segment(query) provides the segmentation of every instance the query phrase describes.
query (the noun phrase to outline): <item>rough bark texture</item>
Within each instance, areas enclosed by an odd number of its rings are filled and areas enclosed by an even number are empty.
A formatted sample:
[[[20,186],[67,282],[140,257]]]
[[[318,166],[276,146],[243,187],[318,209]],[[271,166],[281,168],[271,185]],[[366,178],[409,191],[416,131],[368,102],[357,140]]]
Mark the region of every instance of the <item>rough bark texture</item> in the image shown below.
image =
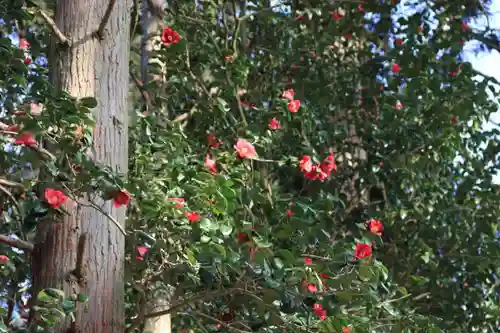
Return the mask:
[[[128,122],[127,107],[129,50],[129,39],[131,0],[117,0],[104,32],[104,39],[100,40],[92,36],[105,13],[109,0],[58,0],[55,13],[56,26],[73,42],[71,47],[63,47],[53,41],[50,62],[50,72],[54,85],[76,97],[94,96],[98,102],[95,113],[97,123],[94,133],[95,159],[122,173],[127,173],[128,137],[127,126]],[[89,297],[88,310],[79,309],[75,326],[66,322],[57,327],[56,332],[66,332],[69,327],[77,332],[124,333],[124,237],[113,223],[101,213],[91,208],[68,201],[66,208],[72,215],[64,217],[62,223],[53,223],[58,217],[51,216],[52,220],[41,223],[37,231],[37,241],[35,246],[33,268],[33,280],[35,292],[48,287],[61,289],[70,294],[81,292]],[[81,235],[86,233],[83,261],[86,283],[79,285],[67,281],[68,275],[75,268],[78,244]],[[124,225],[125,209],[114,209],[109,202],[95,202]]]
[[[171,333],[171,314],[167,314],[162,316],[151,318],[146,319],[145,326],[143,332],[160,333]],[[152,300],[148,313],[165,310],[169,308],[168,295],[159,295],[153,302]]]

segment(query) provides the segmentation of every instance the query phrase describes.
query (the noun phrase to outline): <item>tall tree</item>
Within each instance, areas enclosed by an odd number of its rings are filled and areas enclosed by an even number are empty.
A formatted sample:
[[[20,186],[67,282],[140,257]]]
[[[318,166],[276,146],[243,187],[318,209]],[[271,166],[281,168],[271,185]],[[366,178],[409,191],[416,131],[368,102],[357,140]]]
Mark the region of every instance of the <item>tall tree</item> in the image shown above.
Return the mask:
[[[128,147],[128,111],[127,107],[130,13],[132,1],[99,0],[87,1],[57,0],[52,36],[49,73],[55,88],[78,98],[95,97],[96,105],[93,111],[96,122],[93,135],[94,159],[121,174],[127,173]],[[33,266],[33,279],[35,295],[43,289],[52,288],[64,290],[68,295],[81,294],[88,296],[88,310],[78,309],[75,322],[71,324],[66,323],[59,326],[57,332],[65,332],[67,324],[82,332],[124,332],[124,236],[119,227],[108,220],[113,217],[119,224],[124,225],[125,210],[114,208],[111,202],[93,201],[92,205],[84,204],[92,198],[78,198],[70,198],[65,206],[69,214],[61,215],[49,214],[38,227]],[[93,206],[101,206],[101,212]]]

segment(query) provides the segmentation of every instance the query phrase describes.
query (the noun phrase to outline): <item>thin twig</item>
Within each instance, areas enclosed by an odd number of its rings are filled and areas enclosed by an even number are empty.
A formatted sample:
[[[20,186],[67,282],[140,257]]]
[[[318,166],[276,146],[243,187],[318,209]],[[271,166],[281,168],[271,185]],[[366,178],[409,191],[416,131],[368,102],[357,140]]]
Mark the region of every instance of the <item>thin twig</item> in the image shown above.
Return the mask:
[[[89,199],[87,199],[88,204],[83,203],[81,202],[73,195],[72,194],[70,190],[67,186],[63,184],[64,187],[66,188],[71,199],[77,203],[79,205],[86,207],[91,207],[95,209],[101,213],[111,221],[121,232],[125,237],[127,235],[126,231],[116,219],[109,214],[96,204]]]
[[[39,9],[40,14],[47,24],[52,32],[56,37],[59,43],[63,45],[67,46],[71,45],[69,40],[60,30],[52,18],[40,8]]]
[[[15,206],[19,214],[20,213],[21,215],[21,209],[17,201],[10,191],[5,188],[4,186],[0,185],[0,191],[5,193],[11,200],[12,202]]]
[[[172,120],[172,123],[176,123],[181,122],[187,119],[197,111],[196,105],[192,107],[189,112],[186,112],[178,116]]]
[[[152,103],[150,97],[148,93],[144,88],[144,83],[139,80],[132,71],[128,71],[132,79],[140,93],[145,104],[146,110],[144,111],[148,111],[151,106],[152,108]]]
[[[216,318],[199,311],[192,311],[192,313],[196,315],[213,321],[227,328],[228,330],[241,333],[249,333],[252,331],[247,331],[238,329],[225,322],[220,320]]]
[[[111,221],[121,232],[125,237],[127,235],[126,231],[117,220],[92,201],[88,200],[89,203],[91,207],[92,207],[101,213]]]
[[[150,313],[144,316],[146,318],[152,318],[161,316],[172,313],[186,306],[191,303],[213,298],[221,296],[225,296],[229,294],[247,293],[248,292],[241,288],[231,288],[208,293],[185,300],[173,305],[167,309],[161,311]]]
[[[24,241],[20,239],[13,238],[6,235],[0,235],[0,243],[2,243],[8,245],[8,246],[31,252],[34,250],[34,246],[32,243]]]
[[[104,15],[95,33],[95,36],[101,40],[105,39],[104,38],[104,30],[109,20],[111,13],[116,2],[116,0],[109,0],[108,6]]]
[[[19,183],[6,180],[2,178],[0,178],[0,185],[1,185],[9,187],[15,187],[19,188],[24,189],[24,187],[23,185]]]

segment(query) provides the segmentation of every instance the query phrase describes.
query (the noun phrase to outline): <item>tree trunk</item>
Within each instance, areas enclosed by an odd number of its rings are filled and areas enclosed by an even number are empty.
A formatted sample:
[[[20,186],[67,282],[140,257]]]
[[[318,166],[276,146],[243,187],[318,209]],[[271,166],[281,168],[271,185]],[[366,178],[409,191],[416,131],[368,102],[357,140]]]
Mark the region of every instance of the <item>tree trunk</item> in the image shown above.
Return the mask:
[[[56,88],[66,91],[74,97],[95,97],[98,103],[94,115],[97,123],[94,132],[95,159],[120,173],[127,173],[128,132],[127,96],[128,92],[129,40],[131,0],[58,0],[55,12],[55,22],[60,31],[72,41],[69,47],[61,46],[53,39],[49,62],[51,78]],[[70,327],[75,332],[123,333],[125,321],[124,314],[124,237],[119,230],[107,217],[92,208],[68,200],[65,207],[71,215],[58,218],[50,215],[50,221],[39,223],[33,261],[33,272],[34,298],[43,288],[57,288],[65,291],[67,298],[72,294],[81,293],[88,296],[88,309],[78,308],[75,324],[70,324],[68,320],[58,326],[54,332],[67,332]],[[68,280],[69,273],[75,268],[79,241],[83,246],[84,279],[76,283]],[[110,201],[105,202],[95,202],[124,226],[125,210],[113,208]],[[115,2],[101,40],[93,36],[106,12],[109,2]]]
[[[158,333],[171,333],[171,315],[169,314],[160,316],[146,319],[145,326],[143,332]],[[149,306],[148,313],[166,310],[169,308],[169,296],[164,294],[160,294],[157,298],[151,301],[151,305]]]

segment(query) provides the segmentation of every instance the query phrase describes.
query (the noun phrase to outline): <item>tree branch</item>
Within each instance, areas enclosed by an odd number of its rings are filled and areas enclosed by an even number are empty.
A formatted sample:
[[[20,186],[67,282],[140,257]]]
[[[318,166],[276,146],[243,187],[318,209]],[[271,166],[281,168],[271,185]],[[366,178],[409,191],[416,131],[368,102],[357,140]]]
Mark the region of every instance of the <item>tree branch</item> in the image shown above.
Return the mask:
[[[22,189],[24,189],[24,186],[22,184],[15,182],[10,181],[2,178],[0,178],[0,185],[6,186],[9,187],[14,187]]]
[[[70,42],[68,38],[61,32],[52,18],[40,8],[39,9],[40,14],[47,24],[52,32],[56,37],[59,43],[63,45],[68,46],[70,45]]]
[[[178,310],[191,303],[197,302],[216,297],[228,295],[229,294],[245,293],[247,292],[240,288],[232,288],[228,289],[220,290],[219,291],[208,293],[185,300],[173,305],[169,308],[165,310],[160,311],[151,313],[145,315],[144,318],[152,318],[161,316],[172,313]]]
[[[0,242],[9,246],[30,252],[32,252],[34,248],[34,246],[32,243],[28,242],[18,239],[10,237],[6,235],[0,235]]]
[[[105,39],[104,38],[104,30],[109,20],[111,13],[116,2],[116,0],[109,0],[108,6],[104,15],[95,33],[95,36],[101,40]]]

